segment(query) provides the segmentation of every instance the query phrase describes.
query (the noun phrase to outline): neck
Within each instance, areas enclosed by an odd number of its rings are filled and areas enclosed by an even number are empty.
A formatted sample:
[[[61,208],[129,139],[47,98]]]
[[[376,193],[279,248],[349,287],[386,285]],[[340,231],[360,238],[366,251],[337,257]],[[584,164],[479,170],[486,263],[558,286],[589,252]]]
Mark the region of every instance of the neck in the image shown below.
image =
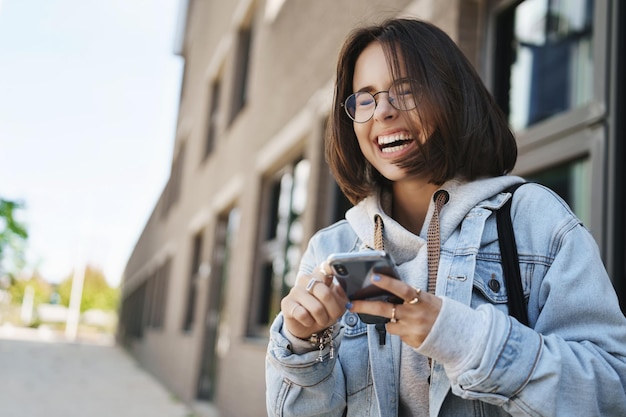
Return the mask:
[[[406,229],[416,235],[419,235],[422,229],[431,199],[433,194],[440,186],[421,180],[412,179],[411,181],[394,182],[393,187],[393,218]]]

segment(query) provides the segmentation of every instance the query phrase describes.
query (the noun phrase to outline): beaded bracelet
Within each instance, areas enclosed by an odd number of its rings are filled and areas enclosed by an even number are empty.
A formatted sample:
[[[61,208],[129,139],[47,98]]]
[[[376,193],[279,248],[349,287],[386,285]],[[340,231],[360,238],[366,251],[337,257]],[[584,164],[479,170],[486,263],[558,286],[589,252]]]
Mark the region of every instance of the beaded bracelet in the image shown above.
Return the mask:
[[[334,331],[334,325],[333,325],[319,333],[315,333],[310,336],[308,340],[311,344],[319,349],[319,354],[316,362],[324,362],[323,351],[327,346],[330,348],[329,354],[329,358],[332,359],[334,358],[334,343],[332,338]]]

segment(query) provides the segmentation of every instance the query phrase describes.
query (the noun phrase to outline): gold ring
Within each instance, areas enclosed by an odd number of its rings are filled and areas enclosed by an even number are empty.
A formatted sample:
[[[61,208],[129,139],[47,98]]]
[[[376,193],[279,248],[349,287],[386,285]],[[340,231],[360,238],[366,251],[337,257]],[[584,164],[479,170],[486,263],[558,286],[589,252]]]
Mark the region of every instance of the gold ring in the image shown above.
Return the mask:
[[[290,314],[291,318],[295,318],[294,315],[295,310],[299,307],[300,307],[302,306],[298,303],[296,303],[296,304],[291,310]]]
[[[306,291],[311,294],[316,283],[322,282],[314,278],[310,278],[312,279],[310,280],[306,287]]]
[[[418,303],[419,301],[419,296],[421,293],[421,289],[419,288],[415,288],[414,286],[415,292],[416,290],[416,295],[412,300],[408,301],[408,304],[412,304],[413,305]]]
[[[395,304],[392,309],[392,311],[390,321],[391,323],[395,323],[398,322],[398,321],[395,316],[396,314],[396,309]]]

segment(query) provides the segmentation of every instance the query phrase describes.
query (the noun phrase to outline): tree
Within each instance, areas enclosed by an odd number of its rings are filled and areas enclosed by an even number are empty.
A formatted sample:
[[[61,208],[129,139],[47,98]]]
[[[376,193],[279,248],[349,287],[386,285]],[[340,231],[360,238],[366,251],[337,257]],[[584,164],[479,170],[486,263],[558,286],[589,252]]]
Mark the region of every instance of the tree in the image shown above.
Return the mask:
[[[11,301],[16,304],[21,304],[23,300],[26,288],[30,286],[34,291],[34,301],[36,305],[49,302],[53,290],[51,285],[46,281],[36,272],[34,274],[26,279],[14,279],[9,288],[8,287],[8,292],[11,296]]]
[[[101,270],[87,265],[85,272],[81,305],[81,312],[93,309],[100,309],[106,311],[116,311],[119,299],[119,290],[109,286]],[[57,292],[60,297],[60,304],[69,307],[71,293],[73,281],[73,274],[57,285]]]
[[[24,203],[0,198],[0,277],[7,272],[11,273],[13,271],[6,271],[6,262],[10,261],[16,269],[24,266],[24,248],[28,237],[28,233],[25,225],[16,219],[16,212],[24,207]]]

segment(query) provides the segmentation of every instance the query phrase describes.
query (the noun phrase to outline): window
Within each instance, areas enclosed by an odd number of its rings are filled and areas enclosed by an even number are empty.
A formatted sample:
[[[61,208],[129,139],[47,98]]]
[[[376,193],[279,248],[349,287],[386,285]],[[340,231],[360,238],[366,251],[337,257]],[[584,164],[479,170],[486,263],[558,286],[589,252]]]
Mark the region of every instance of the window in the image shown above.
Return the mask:
[[[146,291],[146,283],[144,282],[135,289],[123,300],[121,309],[120,320],[121,332],[123,340],[126,344],[130,344],[135,339],[142,339],[145,321],[144,314]]]
[[[239,30],[237,37],[237,43],[234,72],[234,82],[232,92],[232,102],[230,116],[230,122],[232,122],[243,108],[245,106],[247,98],[248,80],[249,65],[251,49],[252,35],[251,27],[244,27]]]
[[[219,106],[221,90],[221,79],[216,79],[211,84],[210,93],[210,104],[208,118],[208,123],[205,141],[204,156],[205,158],[213,151],[216,138],[217,127],[219,111]]]
[[[496,26],[496,71],[494,93],[500,105],[508,115],[511,126],[517,131],[561,113],[586,104],[593,98],[593,16],[594,0],[526,0],[500,14]]]
[[[309,160],[301,159],[284,168],[266,181],[264,187],[262,214],[264,220],[260,227],[257,272],[253,289],[253,299],[251,303],[249,336],[266,336],[268,323],[280,311],[280,301],[294,284],[300,260],[304,237],[302,219],[307,203],[307,193],[310,165]]]
[[[591,191],[588,179],[590,178],[589,169],[589,160],[585,158],[573,161],[532,174],[525,176],[529,181],[536,182],[544,185],[556,192],[562,198],[567,202],[574,212],[585,224],[589,225],[590,221],[590,209]]]
[[[197,297],[197,287],[202,271],[201,269],[202,265],[203,233],[199,232],[194,236],[193,241],[192,255],[190,272],[186,304],[186,310],[183,327],[183,331],[191,331],[193,327]]]
[[[173,205],[177,202],[180,196],[180,189],[182,181],[183,166],[185,154],[185,144],[183,143],[179,148],[177,153],[173,161],[171,169],[170,177],[163,192],[163,205],[161,214],[164,219],[168,214]]]
[[[159,329],[163,327],[165,315],[166,303],[166,297],[170,271],[170,260],[168,260],[153,274],[150,276],[128,295],[122,302],[119,322],[122,330],[120,333],[125,344],[129,343],[134,339],[139,339],[143,338],[145,328]]]
[[[211,401],[215,396],[217,370],[219,357],[223,355],[228,347],[228,336],[225,297],[230,266],[232,246],[239,226],[239,211],[236,207],[219,216],[217,221],[211,267],[208,301],[205,320],[205,329],[200,373],[198,383],[197,398]]]
[[[148,281],[148,294],[149,294],[147,302],[147,325],[153,328],[158,329],[163,328],[166,306],[166,300],[167,289],[169,281],[170,262],[169,260],[164,264],[152,275]]]

